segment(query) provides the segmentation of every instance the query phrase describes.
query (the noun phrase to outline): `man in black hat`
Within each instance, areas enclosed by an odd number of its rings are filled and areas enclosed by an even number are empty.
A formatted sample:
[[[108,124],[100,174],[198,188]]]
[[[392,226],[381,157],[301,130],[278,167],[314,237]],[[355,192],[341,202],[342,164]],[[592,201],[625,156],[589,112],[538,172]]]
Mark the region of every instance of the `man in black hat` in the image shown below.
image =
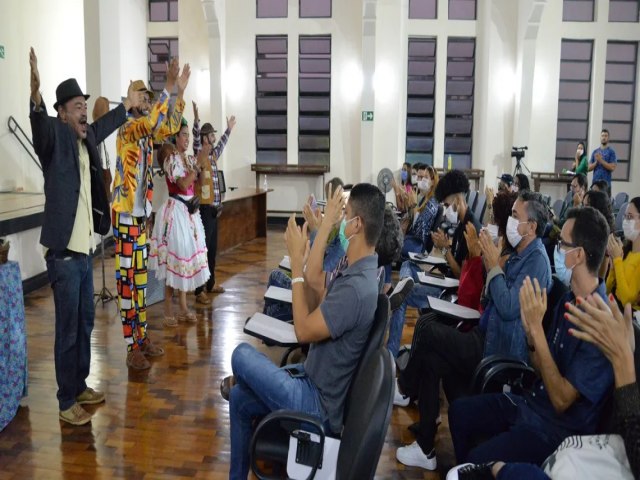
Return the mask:
[[[55,337],[54,352],[60,419],[74,425],[87,424],[92,416],[80,406],[84,404],[96,404],[104,401],[104,393],[88,388],[85,382],[90,370],[90,338],[94,323],[92,254],[95,247],[93,232],[106,234],[110,228],[109,208],[97,146],[126,120],[126,109],[140,105],[141,94],[129,87],[128,95],[124,102],[91,125],[87,123],[87,95],[83,93],[75,79],[67,79],[57,87],[55,108],[58,114],[57,118],[49,116],[39,91],[40,82],[36,56],[33,47],[30,52],[30,77],[31,89],[30,118],[34,148],[41,162],[45,179],[45,209],[40,243],[47,249],[45,255],[48,274],[54,294],[55,312]]]
[[[498,191],[505,191],[510,192],[514,181],[514,179],[512,175],[505,173],[506,174],[502,174],[500,177],[496,177],[500,180],[498,187]]]
[[[222,209],[222,199],[217,162],[223,151],[230,135],[236,123],[235,116],[227,117],[227,128],[216,145],[216,131],[210,123],[205,123],[200,127],[197,104],[193,102],[194,117],[193,136],[193,150],[196,157],[203,147],[209,151],[209,162],[204,167],[200,175],[199,181],[196,185],[196,190],[200,203],[200,213],[204,228],[207,248],[207,253],[210,277],[206,284],[207,292],[216,294],[225,292],[223,287],[215,283],[215,268],[217,248],[217,221]],[[205,294],[204,285],[195,290],[196,302],[201,305],[207,305],[211,303],[211,299]]]

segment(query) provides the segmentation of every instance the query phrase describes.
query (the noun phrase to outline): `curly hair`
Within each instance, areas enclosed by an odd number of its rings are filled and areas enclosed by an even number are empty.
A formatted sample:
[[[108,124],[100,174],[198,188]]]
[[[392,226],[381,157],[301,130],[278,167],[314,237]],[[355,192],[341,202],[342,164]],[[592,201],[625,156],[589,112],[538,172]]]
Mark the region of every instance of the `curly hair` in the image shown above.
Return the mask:
[[[387,265],[399,259],[404,239],[401,229],[399,221],[391,206],[392,205],[386,204],[384,212],[384,217],[382,230],[375,249],[378,255],[378,266]]]
[[[444,175],[439,181],[436,188],[435,193],[436,200],[441,203],[449,196],[453,194],[464,193],[466,194],[470,188],[469,180],[463,172],[459,170],[451,170]]]
[[[611,202],[606,192],[593,190],[590,190],[585,193],[585,197],[583,201],[587,202],[586,206],[589,206],[594,208],[601,213],[602,213],[609,226],[611,232],[615,231],[614,224],[614,219]]]
[[[506,191],[501,191],[496,194],[492,203],[494,223],[498,226],[498,236],[506,238],[506,228],[509,216],[511,215],[513,205],[518,197],[518,193]]]

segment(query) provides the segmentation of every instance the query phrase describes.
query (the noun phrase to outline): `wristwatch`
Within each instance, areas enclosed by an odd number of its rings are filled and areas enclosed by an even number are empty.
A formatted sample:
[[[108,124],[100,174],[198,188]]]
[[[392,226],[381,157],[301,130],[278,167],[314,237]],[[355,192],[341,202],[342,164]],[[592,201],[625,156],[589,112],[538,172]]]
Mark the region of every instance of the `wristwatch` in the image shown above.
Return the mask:
[[[440,249],[441,253],[444,256],[442,257],[446,257],[447,253],[448,253],[449,249],[448,247],[444,247]]]

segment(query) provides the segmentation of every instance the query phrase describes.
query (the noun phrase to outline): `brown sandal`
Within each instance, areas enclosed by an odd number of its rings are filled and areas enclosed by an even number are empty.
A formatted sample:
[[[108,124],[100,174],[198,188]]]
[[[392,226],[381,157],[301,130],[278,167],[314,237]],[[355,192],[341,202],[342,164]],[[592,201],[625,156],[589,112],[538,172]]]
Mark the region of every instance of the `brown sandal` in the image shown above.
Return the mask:
[[[163,322],[163,326],[172,328],[178,326],[178,322],[174,316],[165,316]]]
[[[193,323],[197,322],[197,317],[195,313],[193,312],[188,312],[184,314],[180,313],[177,317],[178,321],[185,321],[189,323]]]
[[[232,375],[226,377],[221,381],[220,385],[220,389],[221,395],[225,400],[229,401],[230,392],[231,388],[235,385],[235,377]]]

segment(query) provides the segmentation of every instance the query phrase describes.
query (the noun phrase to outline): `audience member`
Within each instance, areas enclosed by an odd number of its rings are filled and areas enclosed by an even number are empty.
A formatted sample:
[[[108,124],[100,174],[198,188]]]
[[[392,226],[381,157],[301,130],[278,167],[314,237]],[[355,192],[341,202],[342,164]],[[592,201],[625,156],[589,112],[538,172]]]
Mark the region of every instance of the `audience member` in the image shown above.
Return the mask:
[[[596,180],[598,181],[593,181],[591,188],[592,190],[599,191],[606,193],[608,196],[610,195],[608,183],[604,180]]]
[[[560,229],[565,222],[568,211],[572,208],[581,206],[588,187],[587,178],[585,174],[576,174],[572,179],[570,185],[570,190],[571,194],[566,197],[563,203],[560,214],[555,221],[559,225]]]
[[[517,193],[524,190],[530,190],[530,185],[528,177],[524,173],[519,173],[515,175],[514,182],[511,188],[511,192]]]
[[[415,205],[411,205],[413,218],[406,228],[402,252],[403,257],[408,259],[409,252],[420,253],[424,251],[430,251],[432,247],[431,233],[438,213],[438,203],[434,197],[434,193],[437,187],[439,178],[437,173],[432,166],[425,166],[418,170],[417,197],[417,201]]]
[[[499,179],[498,188],[498,192],[503,191],[511,191],[511,190],[514,180],[513,176],[507,173],[503,173],[500,177],[496,177]]]
[[[568,305],[576,302],[579,306],[593,293],[605,296],[604,283],[597,278],[597,271],[604,255],[609,230],[604,217],[591,207],[570,210],[562,230],[558,247],[565,265],[572,270],[571,289],[556,305],[554,319],[548,335],[543,330],[542,321],[547,308],[546,289],[535,279],[527,278],[519,293],[520,314],[532,363],[541,376],[524,396],[508,393],[480,395],[456,400],[451,406],[449,412],[450,426],[457,460],[461,462],[484,463],[491,461],[541,463],[567,436],[594,432],[613,380],[611,365],[597,348],[570,333],[571,324],[565,314]],[[474,447],[473,439],[488,437],[487,441]]]
[[[587,175],[589,168],[588,161],[587,150],[585,142],[580,141],[577,145],[575,157],[572,167],[572,169],[575,174],[582,174]]]
[[[249,471],[249,448],[254,421],[275,410],[284,408],[298,410],[314,416],[325,422],[330,432],[339,432],[342,428],[344,403],[350,383],[367,340],[375,312],[378,289],[376,277],[377,259],[374,250],[381,231],[385,204],[384,198],[378,187],[368,184],[358,184],[352,188],[346,207],[347,226],[345,230],[349,243],[347,254],[349,266],[329,284],[325,297],[320,301],[311,302],[306,294],[303,257],[308,246],[307,227],[299,228],[291,216],[285,236],[291,262],[293,287],[292,291],[295,334],[300,343],[312,343],[305,364],[278,368],[265,356],[246,343],[242,343],[235,348],[231,359],[233,376],[225,379],[221,387],[223,393],[229,389],[231,436],[231,456],[230,479],[246,479]],[[340,219],[341,203],[330,201],[327,206],[326,223],[321,224],[316,244],[325,244],[336,218]]]
[[[640,293],[640,197],[634,197],[628,204],[623,223],[623,231],[626,242],[624,246],[619,238],[612,233],[609,238],[607,251],[611,260],[611,267],[606,281],[607,291],[613,294],[621,304],[631,303],[635,310],[640,310],[640,305],[637,301]]]
[[[599,148],[595,149],[592,153],[588,168],[589,172],[593,171],[593,183],[599,180],[603,180],[607,182],[607,193],[610,195],[612,173],[615,169],[617,165],[617,160],[615,151],[609,146],[610,135],[608,130],[603,128],[601,132],[601,144]]]

